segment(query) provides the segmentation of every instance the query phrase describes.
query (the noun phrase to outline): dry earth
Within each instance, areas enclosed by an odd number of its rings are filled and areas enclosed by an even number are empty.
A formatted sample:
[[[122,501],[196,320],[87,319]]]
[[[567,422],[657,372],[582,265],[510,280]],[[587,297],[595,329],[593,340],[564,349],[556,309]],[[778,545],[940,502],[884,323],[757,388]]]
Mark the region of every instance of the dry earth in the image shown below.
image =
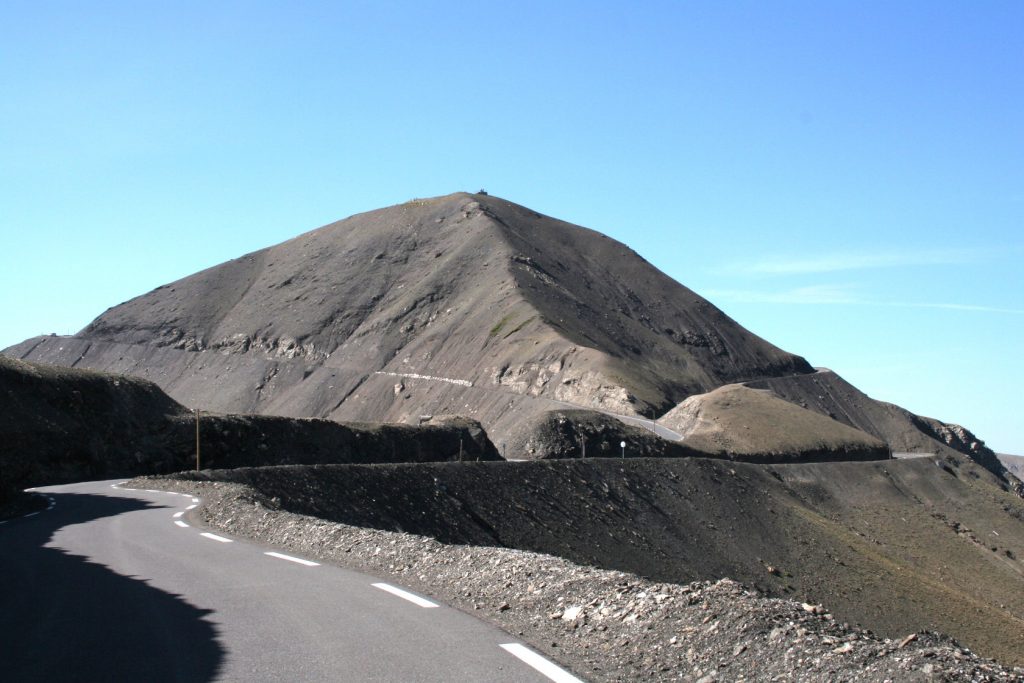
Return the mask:
[[[554,555],[582,565],[629,572],[655,581],[677,583],[730,577],[769,595],[825,604],[840,620],[859,624],[892,639],[920,629],[946,632],[974,650],[1007,663],[1024,664],[1024,500],[1000,489],[992,474],[963,457],[875,462],[765,466],[706,459],[602,459],[520,462],[255,468],[176,476],[248,484],[289,511],[347,525],[428,536],[450,544],[508,547]]]
[[[655,582],[632,574],[580,565],[549,555],[504,548],[442,543],[430,537],[357,527],[280,510],[281,502],[240,484],[165,479],[136,481],[130,485],[192,492],[203,497],[203,505],[193,513],[203,524],[285,549],[392,579],[492,622],[591,681],[834,681],[895,682],[912,681],[1024,681],[1024,670],[1007,668],[978,656],[935,633],[902,633],[896,638],[883,638],[841,622],[820,605],[764,596],[729,579],[683,583]]]
[[[889,449],[882,440],[830,418],[781,399],[771,391],[733,384],[721,387],[708,393],[690,397],[659,420],[662,424],[679,432],[685,445],[719,456],[756,458],[760,461],[794,462],[839,460],[843,461],[889,459]]]
[[[21,489],[31,486],[182,470],[195,464],[195,417],[151,382],[127,376],[20,361],[0,356],[0,506],[16,497]],[[332,421],[275,417],[203,414],[200,422],[202,463],[210,467],[232,467],[245,465],[452,460],[495,460],[500,458],[478,423],[461,418],[437,419],[429,425],[340,424]]]

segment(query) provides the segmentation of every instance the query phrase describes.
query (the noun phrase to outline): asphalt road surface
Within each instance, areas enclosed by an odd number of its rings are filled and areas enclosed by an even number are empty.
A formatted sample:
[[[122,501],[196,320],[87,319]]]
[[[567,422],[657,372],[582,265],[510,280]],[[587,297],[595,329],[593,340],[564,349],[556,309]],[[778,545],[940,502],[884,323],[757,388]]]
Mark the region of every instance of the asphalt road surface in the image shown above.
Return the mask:
[[[188,508],[198,502],[183,494],[125,490],[113,487],[116,482],[97,482],[37,489],[52,500],[51,509],[0,524],[0,681],[491,681],[568,683],[577,680],[532,652],[503,631],[456,610],[439,605],[370,576],[292,556],[193,526]]]

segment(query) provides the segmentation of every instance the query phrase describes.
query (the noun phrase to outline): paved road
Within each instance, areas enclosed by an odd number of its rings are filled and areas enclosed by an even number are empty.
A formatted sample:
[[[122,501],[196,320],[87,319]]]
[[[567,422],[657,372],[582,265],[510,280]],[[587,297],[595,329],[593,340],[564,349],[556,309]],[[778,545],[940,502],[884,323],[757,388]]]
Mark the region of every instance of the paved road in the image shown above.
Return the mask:
[[[376,586],[380,579],[332,566],[299,563],[300,558],[271,556],[266,548],[192,526],[187,508],[195,502],[182,494],[115,489],[112,481],[38,489],[54,501],[51,510],[0,524],[0,679],[7,681],[503,681],[530,683],[576,680],[555,669],[545,676],[517,657],[531,655],[509,635],[462,612],[442,606],[424,606]]]

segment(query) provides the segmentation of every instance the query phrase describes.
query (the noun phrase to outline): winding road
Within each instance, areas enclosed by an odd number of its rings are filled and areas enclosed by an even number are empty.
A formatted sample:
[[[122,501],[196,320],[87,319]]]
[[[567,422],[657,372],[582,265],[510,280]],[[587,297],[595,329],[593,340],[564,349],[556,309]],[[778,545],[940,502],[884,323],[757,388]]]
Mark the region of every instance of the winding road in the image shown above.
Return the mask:
[[[495,627],[370,576],[286,554],[194,526],[189,513],[200,501],[184,494],[123,489],[114,480],[36,489],[50,499],[50,509],[0,524],[0,676],[5,681],[485,681],[573,683],[578,680]]]

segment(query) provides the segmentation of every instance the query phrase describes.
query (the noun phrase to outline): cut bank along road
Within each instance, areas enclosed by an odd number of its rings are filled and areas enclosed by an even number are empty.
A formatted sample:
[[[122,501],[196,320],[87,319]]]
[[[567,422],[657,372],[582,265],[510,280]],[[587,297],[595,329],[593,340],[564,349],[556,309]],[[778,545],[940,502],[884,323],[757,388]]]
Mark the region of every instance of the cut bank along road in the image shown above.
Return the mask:
[[[456,610],[444,607],[367,575],[289,555],[191,526],[187,509],[196,503],[190,496],[154,491],[122,490],[113,481],[39,488],[55,502],[49,511],[0,525],[0,670],[4,681],[502,681],[536,683],[577,680],[541,659],[504,632]]]

